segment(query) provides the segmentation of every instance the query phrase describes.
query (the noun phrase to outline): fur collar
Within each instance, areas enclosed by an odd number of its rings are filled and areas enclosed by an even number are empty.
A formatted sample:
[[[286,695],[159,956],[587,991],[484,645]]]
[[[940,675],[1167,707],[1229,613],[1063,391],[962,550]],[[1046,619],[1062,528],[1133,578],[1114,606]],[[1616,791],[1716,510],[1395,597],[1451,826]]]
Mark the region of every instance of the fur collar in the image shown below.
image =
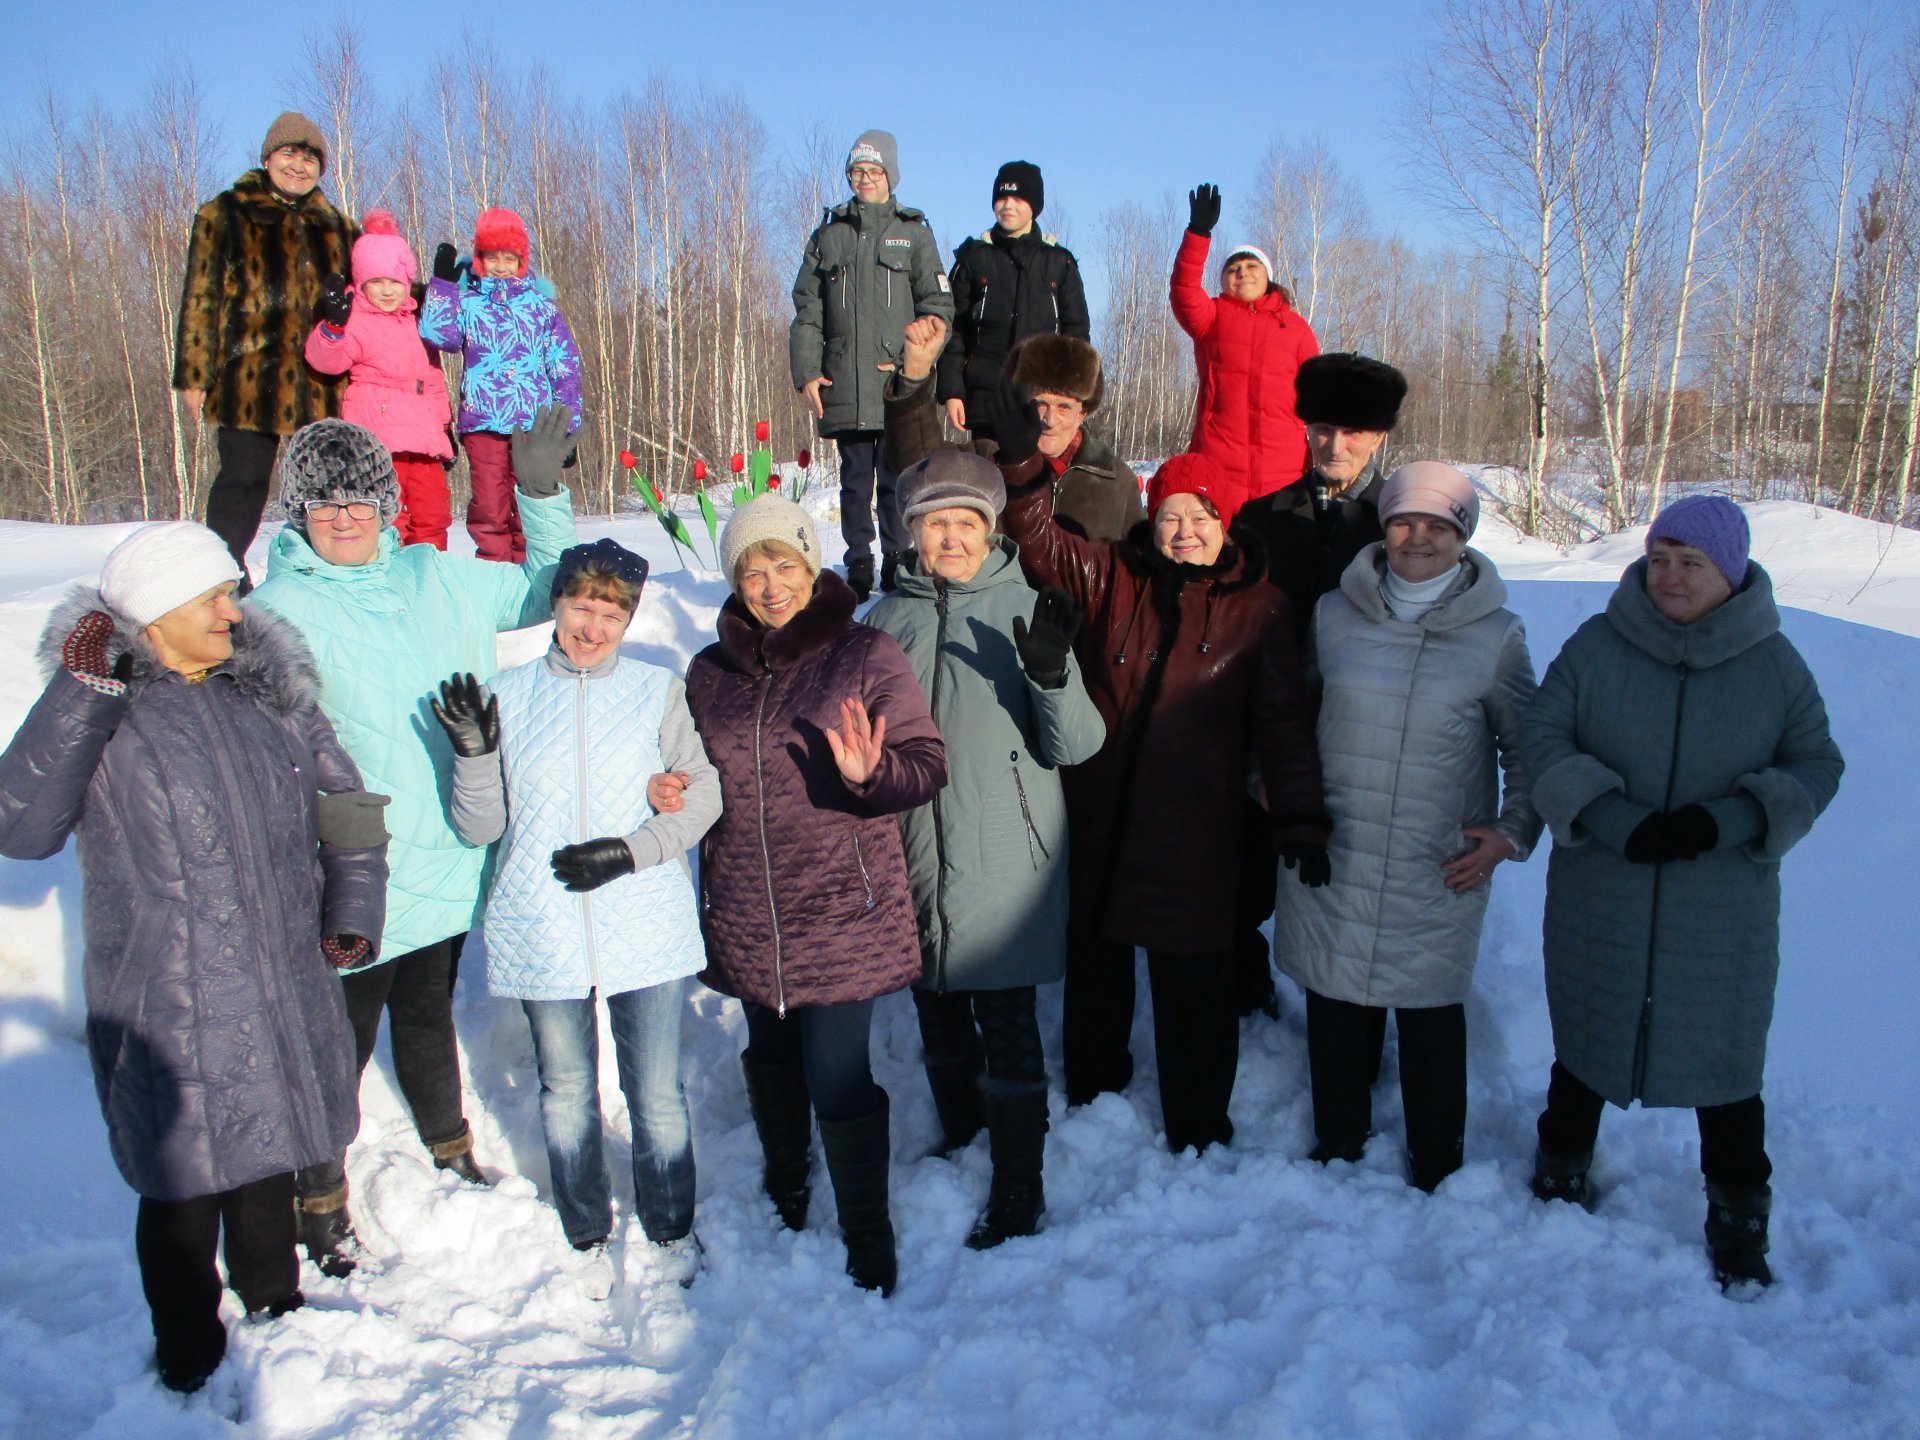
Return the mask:
[[[838,574],[828,569],[818,575],[813,596],[799,614],[778,630],[768,629],[752,618],[736,594],[724,603],[717,624],[718,646],[729,667],[747,675],[790,670],[818,656],[850,626],[858,601],[853,591]]]
[[[1161,553],[1153,543],[1153,523],[1151,518],[1138,522],[1118,544],[1120,558],[1129,570],[1150,580],[1157,597],[1163,591],[1175,595],[1188,584],[1207,583],[1215,595],[1233,594],[1251,587],[1264,578],[1267,568],[1265,545],[1251,529],[1241,525],[1237,519],[1229,526],[1227,539],[1213,565],[1200,566],[1175,561]]]
[[[284,199],[272,186],[264,167],[257,167],[246,172],[230,187],[232,194],[239,203],[277,215],[299,215],[341,222],[342,218],[317,184],[314,189],[296,200]]]
[[[290,624],[257,605],[242,603],[243,623],[233,631],[234,655],[214,672],[230,676],[248,700],[275,714],[290,715],[316,704],[320,686],[318,674],[305,642]],[[106,647],[110,663],[131,650],[134,662],[130,693],[134,695],[170,673],[160,663],[143,629],[136,629],[106,606],[96,586],[76,585],[53,609],[40,637],[37,654],[43,675],[49,678],[62,666],[61,650],[69,634],[84,615],[97,610],[111,614],[115,627]]]
[[[1759,564],[1749,561],[1747,576],[1740,589],[1719,607],[1688,626],[1679,624],[1662,615],[1645,591],[1647,561],[1644,556],[1627,567],[1604,613],[1610,625],[1627,641],[1661,663],[1696,670],[1709,669],[1732,658],[1780,631],[1780,619],[1768,574]]]

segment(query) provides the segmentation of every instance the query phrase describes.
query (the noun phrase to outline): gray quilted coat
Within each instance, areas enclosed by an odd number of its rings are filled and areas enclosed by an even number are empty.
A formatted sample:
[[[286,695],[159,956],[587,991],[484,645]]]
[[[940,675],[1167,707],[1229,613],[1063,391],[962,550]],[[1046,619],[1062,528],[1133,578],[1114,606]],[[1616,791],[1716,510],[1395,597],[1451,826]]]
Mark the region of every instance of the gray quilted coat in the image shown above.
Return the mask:
[[[59,646],[82,614],[105,608],[95,590],[80,590],[54,611],[41,640],[41,660],[53,677],[0,760],[0,853],[20,860],[49,857],[76,833],[82,885],[87,1042],[115,1162],[134,1191],[160,1201],[209,1195],[335,1157],[351,1142],[358,1120],[354,1049],[339,981],[319,950],[322,934],[359,934],[378,944],[384,915],[386,846],[342,851],[320,841],[319,793],[361,790],[359,774],[314,702],[318,682],[307,650],[286,624],[252,607],[234,634],[235,656],[197,685],[160,666],[142,636],[123,625],[108,645],[110,657],[133,649],[135,666],[127,695],[113,698],[82,685],[59,665]]]
[[[866,622],[897,639],[913,665],[945,743],[949,782],[932,800],[900,817],[922,948],[921,987],[933,990],[991,990],[1050,983],[1063,977],[1067,907],[1066,814],[1058,767],[1081,763],[1100,750],[1107,732],[1070,655],[1065,684],[1048,690],[1029,682],[1012,640],[1012,620],[1030,621],[1037,596],[1024,579],[1014,543],[1002,535],[971,582],[939,584],[916,570],[901,573],[898,592],[870,609]]]
[[[1526,719],[1522,747],[1537,806],[1553,834],[1544,929],[1547,992],[1557,1058],[1584,1083],[1616,1104],[1696,1107],[1737,1102],[1760,1093],[1778,965],[1779,861],[1807,832],[1836,792],[1844,767],[1813,675],[1780,628],[1769,576],[1756,564],[1730,600],[1689,626],[1661,616],[1646,594],[1644,559],[1626,570],[1604,613],[1583,623],[1550,666]],[[1625,840],[1649,812],[1703,804],[1718,824],[1719,844],[1696,860],[1654,865],[1627,862]]]
[[[1276,959],[1283,972],[1322,996],[1369,1006],[1422,1008],[1462,1003],[1470,989],[1489,887],[1456,893],[1445,886],[1440,866],[1467,848],[1463,826],[1492,825],[1526,858],[1542,829],[1517,752],[1521,719],[1535,691],[1534,673],[1521,621],[1505,605],[1507,589],[1489,559],[1468,548],[1461,578],[1438,605],[1411,623],[1394,618],[1381,591],[1386,567],[1384,545],[1374,541],[1343,572],[1340,588],[1320,599],[1312,623],[1312,651],[1323,686],[1316,732],[1328,809],[1333,817],[1331,885],[1314,889],[1281,880],[1274,930]]]
[[[698,896],[709,965],[701,977],[711,988],[778,1011],[873,998],[908,987],[920,973],[919,948],[897,814],[928,802],[946,780],[944,748],[910,664],[894,639],[853,619],[856,597],[839,575],[827,570],[806,607],[779,630],[758,625],[734,596],[717,619],[718,641],[693,657],[687,677],[687,703],[721,784],[722,816],[702,841]],[[841,701],[855,697],[886,724],[881,767],[857,792],[845,784],[824,733],[841,723]]]

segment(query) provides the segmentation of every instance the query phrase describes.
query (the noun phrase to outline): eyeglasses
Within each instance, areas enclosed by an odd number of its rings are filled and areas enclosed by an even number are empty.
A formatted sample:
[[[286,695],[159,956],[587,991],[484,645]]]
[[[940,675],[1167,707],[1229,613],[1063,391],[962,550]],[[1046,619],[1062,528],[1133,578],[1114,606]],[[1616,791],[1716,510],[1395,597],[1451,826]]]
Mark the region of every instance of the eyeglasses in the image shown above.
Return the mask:
[[[378,513],[379,506],[375,502],[365,501],[341,502],[330,500],[310,500],[303,503],[307,519],[323,522],[333,520],[344,510],[350,519],[357,521],[372,520]]]
[[[848,168],[848,177],[855,182],[885,179],[887,173],[884,167],[864,164]]]

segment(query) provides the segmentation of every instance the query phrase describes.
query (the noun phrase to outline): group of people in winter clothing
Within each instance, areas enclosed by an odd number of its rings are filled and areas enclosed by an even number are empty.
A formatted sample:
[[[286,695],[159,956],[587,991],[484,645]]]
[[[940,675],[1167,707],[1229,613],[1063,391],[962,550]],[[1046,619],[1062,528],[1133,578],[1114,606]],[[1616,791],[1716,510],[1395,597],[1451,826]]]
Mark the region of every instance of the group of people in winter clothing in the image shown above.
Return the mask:
[[[1316,1163],[1362,1158],[1389,1019],[1396,1030],[1409,1182],[1431,1192],[1465,1161],[1468,999],[1492,875],[1552,831],[1544,952],[1555,1049],[1531,1187],[1541,1199],[1593,1205],[1592,1156],[1607,1101],[1697,1109],[1710,1251],[1723,1287],[1769,1283],[1762,1071],[1778,956],[1779,861],[1831,800],[1843,770],[1812,675],[1786,638],[1738,506],[1696,495],[1663,509],[1612,598],[1537,679],[1497,567],[1472,545],[1481,504],[1467,475],[1435,460],[1379,467],[1408,386],[1390,364],[1318,348],[1258,248],[1232,249],[1213,295],[1202,278],[1219,192],[1198,187],[1170,291],[1202,374],[1193,445],[1140,484],[1092,425],[1105,388],[1072,255],[1032,230],[1044,200],[1038,167],[1010,161],[994,179],[995,225],[942,270],[923,217],[898,203],[893,137],[868,131],[847,158],[852,194],[813,235],[794,291],[793,378],[842,456],[844,560],[832,568],[812,513],[775,492],[736,506],[719,539],[730,595],[684,678],[621,652],[648,564],[610,539],[580,544],[563,476],[580,416],[579,361],[511,211],[482,215],[468,262],[441,245],[422,306],[412,252],[378,211],[356,235],[315,191],[325,148],[301,116],[282,116],[250,177],[202,210],[182,313],[181,381],[223,429],[211,523],[142,526],[49,619],[41,649],[49,683],[0,761],[0,854],[43,858],[79,836],[90,1054],[115,1161],[141,1199],[135,1239],[164,1383],[191,1391],[224,1355],[216,1245],[247,1311],[271,1317],[302,1304],[295,1245],[332,1277],[358,1263],[346,1170],[362,1073],[386,1015],[399,1087],[431,1164],[484,1187],[463,1102],[451,997],[467,932],[484,925],[487,991],[521,1004],[534,1048],[553,1202],[583,1290],[604,1299],[617,1275],[598,1068],[604,1006],[631,1125],[634,1211],[660,1262],[687,1284],[697,1275],[695,1139],[679,1072],[686,982],[693,976],[741,1004],[743,1081],[778,1222],[807,1225],[816,1121],[853,1281],[886,1295],[899,1279],[891,1206],[892,1106],[869,1061],[875,1003],[910,988],[944,1156],[987,1134],[993,1178],[965,1244],[984,1251],[1042,1226],[1050,1092],[1036,987],[1064,981],[1061,1056],[1069,1108],[1131,1085],[1136,951],[1145,951],[1163,1132],[1174,1151],[1231,1143],[1241,1017],[1274,1002],[1269,955],[1304,994]],[[459,348],[466,364],[457,428],[475,472],[475,559],[445,551],[449,408],[433,352]],[[281,434],[282,529],[247,603],[243,561]],[[547,653],[496,675],[497,634],[551,621]],[[271,250],[275,295],[251,296],[218,266]],[[867,610],[877,490],[886,596]],[[347,374],[341,419],[326,375]]]

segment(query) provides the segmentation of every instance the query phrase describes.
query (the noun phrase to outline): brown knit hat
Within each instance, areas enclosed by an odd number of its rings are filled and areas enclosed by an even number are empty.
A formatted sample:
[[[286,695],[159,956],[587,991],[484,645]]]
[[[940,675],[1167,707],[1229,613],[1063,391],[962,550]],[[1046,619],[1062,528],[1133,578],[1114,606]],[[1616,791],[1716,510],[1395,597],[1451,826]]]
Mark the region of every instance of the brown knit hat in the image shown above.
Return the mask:
[[[1003,375],[1033,394],[1048,393],[1069,396],[1080,401],[1090,415],[1099,407],[1104,389],[1104,376],[1098,353],[1088,342],[1064,335],[1038,334],[1023,340],[1010,351],[1003,367]]]
[[[319,154],[323,174],[327,163],[327,147],[319,127],[305,115],[293,110],[281,113],[271,125],[261,146],[260,159],[263,166],[269,155],[284,146],[296,144],[305,146]]]

